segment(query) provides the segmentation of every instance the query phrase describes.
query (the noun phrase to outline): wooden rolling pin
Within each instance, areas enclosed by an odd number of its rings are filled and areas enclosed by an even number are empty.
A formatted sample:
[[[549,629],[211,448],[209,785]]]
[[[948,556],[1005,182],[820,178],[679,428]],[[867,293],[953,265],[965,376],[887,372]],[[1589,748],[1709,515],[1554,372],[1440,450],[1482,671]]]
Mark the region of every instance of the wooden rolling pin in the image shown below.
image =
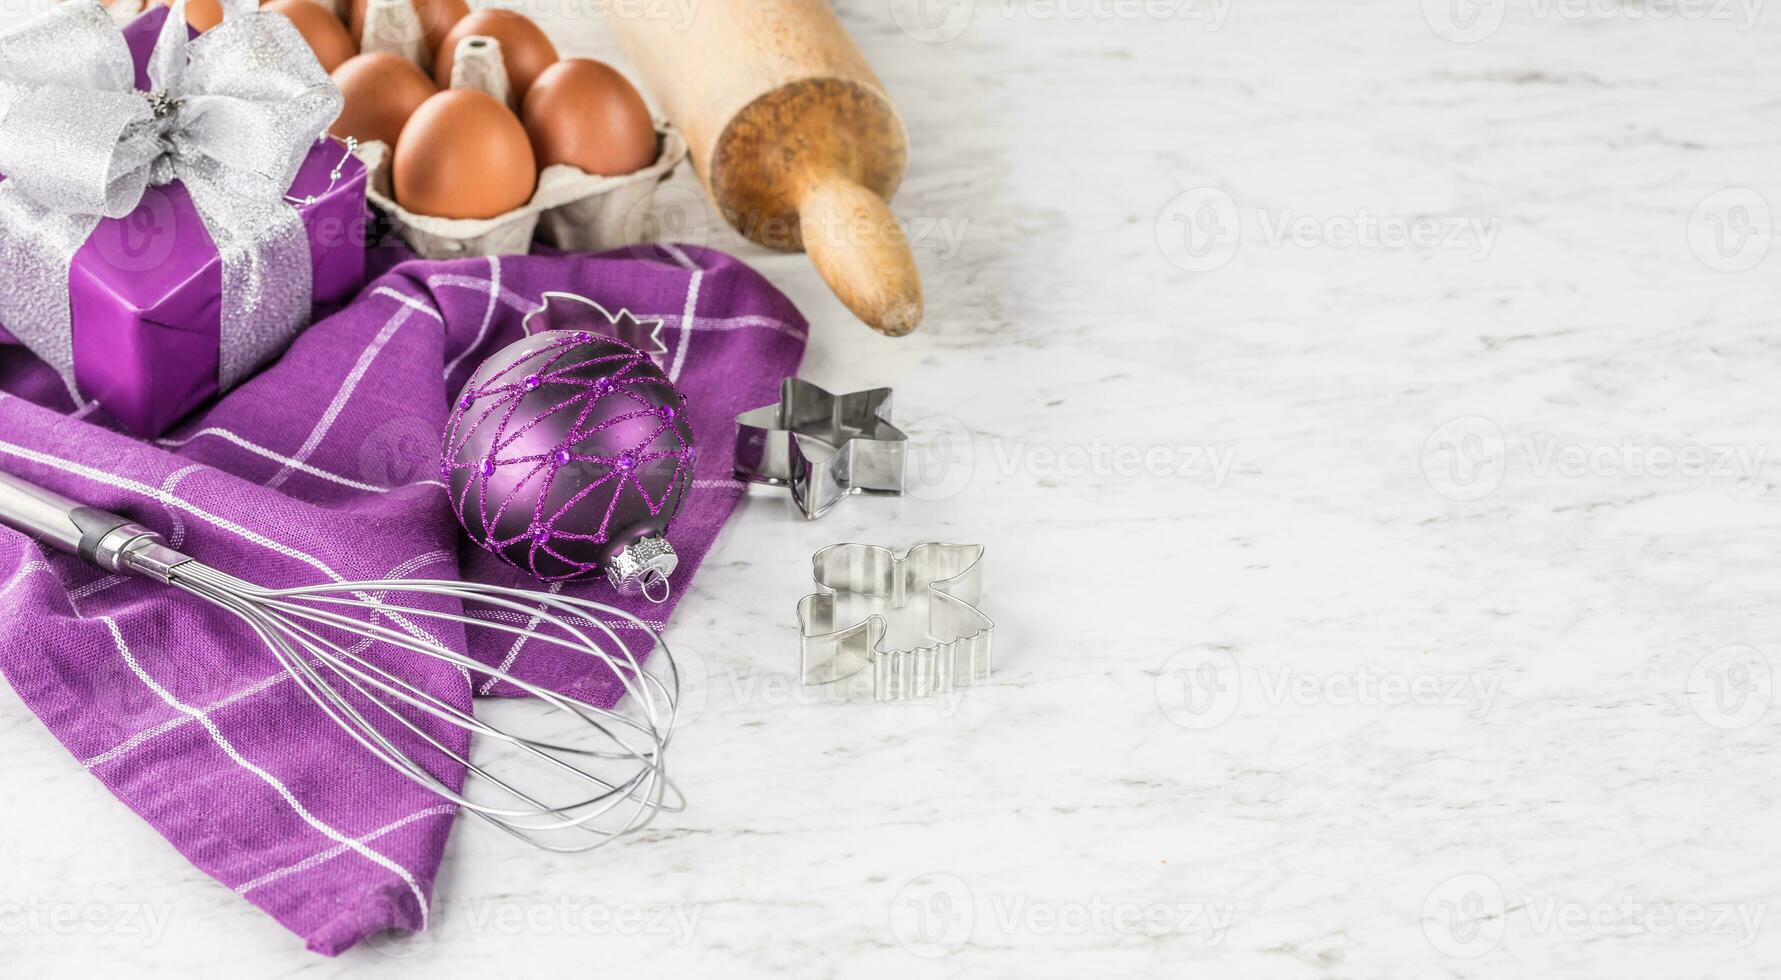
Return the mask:
[[[609,22],[651,91],[688,140],[695,168],[730,225],[752,240],[778,249],[807,251],[818,270],[843,303],[871,327],[890,336],[914,331],[924,315],[919,274],[904,231],[887,205],[906,168],[908,136],[884,88],[825,0],[700,0],[686,18],[664,17],[655,4],[615,4]]]

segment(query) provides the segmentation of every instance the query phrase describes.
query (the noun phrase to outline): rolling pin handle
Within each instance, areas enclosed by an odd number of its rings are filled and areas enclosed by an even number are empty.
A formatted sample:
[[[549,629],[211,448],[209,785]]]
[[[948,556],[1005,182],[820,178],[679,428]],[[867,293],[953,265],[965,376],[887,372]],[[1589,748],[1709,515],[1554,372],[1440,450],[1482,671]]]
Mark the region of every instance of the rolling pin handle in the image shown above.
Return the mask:
[[[821,275],[847,307],[873,329],[890,336],[903,336],[916,329],[924,316],[924,301],[919,272],[904,229],[883,198],[846,177],[831,176],[811,185],[800,199],[799,209],[802,244]]]

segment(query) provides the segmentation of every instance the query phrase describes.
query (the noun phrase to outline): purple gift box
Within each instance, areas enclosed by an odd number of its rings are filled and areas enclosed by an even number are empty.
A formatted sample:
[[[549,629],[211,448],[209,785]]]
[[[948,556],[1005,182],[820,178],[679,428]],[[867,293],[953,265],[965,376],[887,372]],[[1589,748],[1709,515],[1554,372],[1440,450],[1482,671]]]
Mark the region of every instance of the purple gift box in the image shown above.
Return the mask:
[[[73,260],[70,279],[75,377],[80,390],[138,436],[154,437],[219,393],[222,268],[219,253],[183,186],[176,182],[148,189],[136,210],[124,218],[103,220]],[[366,169],[339,141],[330,138],[314,145],[298,172],[288,196],[300,201],[314,196],[312,204],[293,204],[308,229],[315,307],[339,305],[352,297],[365,280]],[[158,6],[123,28],[137,68],[137,88],[148,90],[146,66],[169,8]],[[0,328],[0,340],[13,340]]]

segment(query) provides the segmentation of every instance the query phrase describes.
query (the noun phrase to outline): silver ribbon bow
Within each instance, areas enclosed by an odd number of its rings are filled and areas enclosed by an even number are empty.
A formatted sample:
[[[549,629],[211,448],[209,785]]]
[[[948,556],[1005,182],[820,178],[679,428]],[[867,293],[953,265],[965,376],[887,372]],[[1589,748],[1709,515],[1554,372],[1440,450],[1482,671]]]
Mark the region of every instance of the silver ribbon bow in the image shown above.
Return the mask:
[[[0,183],[0,321],[14,337],[59,371],[76,398],[69,284],[73,257],[103,219],[128,216],[150,187],[181,181],[220,254],[222,267],[220,385],[228,389],[273,355],[308,321],[312,296],[311,261],[307,230],[285,196],[311,145],[340,112],[341,95],[287,17],[258,12],[255,0],[223,0],[224,22],[194,40],[188,37],[183,0],[173,4],[149,62],[150,93],[135,89],[135,68],[124,36],[97,0],[70,0],[0,38],[0,171],[7,179]]]

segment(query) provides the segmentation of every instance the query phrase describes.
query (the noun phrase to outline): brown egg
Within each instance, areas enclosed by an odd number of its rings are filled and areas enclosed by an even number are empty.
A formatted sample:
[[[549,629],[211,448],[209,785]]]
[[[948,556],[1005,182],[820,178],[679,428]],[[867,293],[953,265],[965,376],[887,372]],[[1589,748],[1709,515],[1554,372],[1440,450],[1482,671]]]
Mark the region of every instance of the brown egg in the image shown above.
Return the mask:
[[[658,153],[658,138],[649,109],[637,89],[617,69],[597,60],[578,58],[559,61],[538,76],[523,101],[521,115],[540,167],[568,163],[594,175],[616,176],[632,173],[654,162]]]
[[[411,0],[415,9],[418,24],[424,30],[425,46],[430,51],[436,51],[440,43],[455,24],[470,13],[467,0]],[[369,0],[352,0],[349,11],[349,28],[354,39],[362,43]],[[406,40],[406,38],[397,38],[391,40]]]
[[[221,23],[223,16],[220,0],[186,0],[186,18],[189,25],[200,32],[206,31]],[[159,0],[162,6],[172,6],[173,0]]]
[[[413,213],[452,218],[491,218],[522,206],[531,198],[537,179],[537,167],[525,130],[515,115],[497,100],[477,90],[446,90],[431,97],[414,112],[397,143],[393,163],[394,192],[398,203]]]
[[[436,54],[435,81],[441,88],[449,87],[456,46],[462,38],[473,35],[493,37],[499,42],[515,100],[523,100],[535,79],[558,58],[554,45],[536,24],[523,15],[507,10],[490,9],[476,11],[459,21],[444,38]]]
[[[358,53],[357,46],[340,20],[313,0],[274,0],[262,6],[264,11],[282,14],[289,18],[311,48],[325,71],[332,72],[344,62]]]
[[[438,92],[432,80],[416,66],[400,56],[385,52],[364,53],[349,59],[331,74],[344,99],[343,111],[329,130],[338,137],[355,137],[361,141],[378,140],[393,149],[404,126],[421,104]]]

